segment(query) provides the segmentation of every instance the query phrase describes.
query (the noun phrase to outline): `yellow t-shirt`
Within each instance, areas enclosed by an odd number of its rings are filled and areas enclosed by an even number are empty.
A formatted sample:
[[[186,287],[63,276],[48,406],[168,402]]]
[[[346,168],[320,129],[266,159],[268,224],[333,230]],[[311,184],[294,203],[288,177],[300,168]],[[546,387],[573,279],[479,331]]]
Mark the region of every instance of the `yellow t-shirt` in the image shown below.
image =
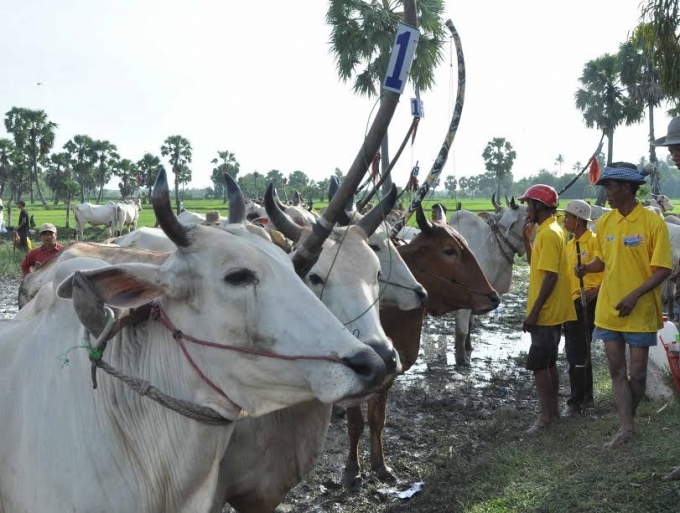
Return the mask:
[[[596,235],[591,229],[587,229],[578,240],[581,252],[581,260],[583,264],[589,263],[596,257],[603,261]],[[580,297],[580,281],[575,275],[573,271],[578,262],[576,247],[576,239],[574,236],[567,244],[566,251],[571,287],[571,298],[575,299]],[[604,272],[598,273],[588,273],[583,278],[585,290],[597,288],[601,284]]]
[[[639,298],[630,315],[626,317],[619,317],[615,307],[626,296],[649,278],[653,272],[652,267],[672,268],[672,260],[669,233],[664,221],[656,214],[644,208],[639,203],[625,218],[617,209],[609,212],[601,217],[597,225],[598,234],[597,239],[605,266],[604,275],[598,299],[595,316],[595,326],[614,331],[627,332],[655,332],[663,327],[661,293],[661,286]]]
[[[555,215],[546,220],[539,226],[532,246],[529,284],[526,313],[529,314],[539,294],[546,271],[557,273],[558,279],[552,292],[540,310],[537,324],[543,326],[552,326],[561,324],[567,321],[577,320],[573,302],[570,295],[569,270],[565,251],[567,234],[558,224]]]

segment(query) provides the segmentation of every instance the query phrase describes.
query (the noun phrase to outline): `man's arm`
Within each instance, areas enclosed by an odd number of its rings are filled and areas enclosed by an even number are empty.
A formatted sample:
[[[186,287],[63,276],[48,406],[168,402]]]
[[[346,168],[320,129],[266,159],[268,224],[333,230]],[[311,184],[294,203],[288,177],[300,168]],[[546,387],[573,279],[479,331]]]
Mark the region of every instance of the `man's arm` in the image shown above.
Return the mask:
[[[526,220],[523,229],[523,242],[528,263],[531,264],[531,245],[530,238],[532,233],[534,229],[535,223],[529,220]]]
[[[586,264],[576,265],[574,269],[574,274],[579,278],[583,276],[588,273],[594,273],[603,272],[605,269],[605,264],[598,258],[600,257],[595,257],[592,261]]]
[[[625,317],[629,315],[635,306],[638,299],[644,295],[658,287],[665,279],[669,277],[672,271],[671,269],[660,267],[653,267],[653,274],[639,287],[631,292],[620,302],[615,307],[619,312],[619,317]]]
[[[558,274],[554,272],[546,272],[542,281],[538,296],[532,307],[532,309],[526,318],[523,324],[523,331],[529,331],[531,327],[535,326],[537,323],[540,311],[554,289],[558,279]]]
[[[25,256],[20,265],[22,270],[23,276],[25,276],[31,272],[31,268],[35,263],[35,256],[32,251]]]

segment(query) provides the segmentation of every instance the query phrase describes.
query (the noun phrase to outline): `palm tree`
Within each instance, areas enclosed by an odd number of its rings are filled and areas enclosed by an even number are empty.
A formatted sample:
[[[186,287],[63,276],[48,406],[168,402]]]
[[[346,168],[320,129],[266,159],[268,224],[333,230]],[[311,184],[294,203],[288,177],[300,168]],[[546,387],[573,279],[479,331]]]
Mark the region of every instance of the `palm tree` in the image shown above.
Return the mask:
[[[6,182],[11,179],[13,166],[13,160],[16,150],[16,148],[13,141],[3,137],[0,141],[0,197],[2,197],[5,187]]]
[[[95,187],[95,181],[93,175],[93,168],[97,160],[97,156],[94,150],[94,140],[86,135],[76,135],[64,145],[64,149],[68,152],[71,160],[71,169],[73,170],[74,178],[80,186],[80,199],[81,203],[85,203],[85,189],[90,190]]]
[[[57,198],[62,198],[66,206],[66,212],[65,227],[70,228],[71,201],[78,194],[80,187],[78,183],[73,179],[73,171],[71,165],[71,156],[66,152],[51,154],[48,166],[48,170],[45,176],[45,180],[48,186],[52,188],[56,205]]]
[[[555,162],[558,166],[558,174],[561,175],[562,171],[562,165],[564,162],[564,158],[562,154],[558,154],[557,158],[556,158]]]
[[[236,159],[234,152],[224,151],[218,151],[218,158],[214,158],[211,162],[218,165],[212,171],[211,179],[215,188],[215,194],[222,197],[225,204],[227,201],[227,192],[223,174],[226,173],[236,180],[240,170],[240,165]]]
[[[192,161],[192,148],[190,142],[185,138],[179,135],[174,135],[167,138],[161,148],[161,153],[163,157],[168,157],[175,177],[175,190],[176,212],[179,216],[180,210],[179,185],[184,178],[188,164]]]
[[[630,125],[640,120],[643,112],[642,108],[627,97],[623,89],[619,78],[620,68],[620,60],[615,56],[608,53],[598,58],[590,61],[584,66],[582,76],[578,79],[582,85],[575,93],[575,105],[583,114],[585,123],[588,128],[596,127],[604,131],[608,139],[608,146],[607,163],[612,163],[613,147],[613,138],[616,127],[623,123]],[[604,189],[599,189],[596,204],[602,206],[605,200]]]
[[[148,196],[151,198],[152,188],[159,173],[163,166],[162,166],[160,158],[149,153],[145,153],[141,160],[136,163],[137,168],[141,176],[141,184],[148,189]]]
[[[511,144],[504,138],[493,138],[487,145],[483,152],[482,156],[485,162],[485,167],[489,173],[493,173],[496,179],[497,186],[496,191],[496,197],[500,198],[500,189],[503,178],[510,173],[516,156],[516,153]]]
[[[331,47],[334,54],[339,76],[345,82],[354,77],[353,89],[356,94],[372,97],[382,93],[382,81],[385,76],[398,24],[403,18],[403,12],[396,9],[403,7],[403,0],[369,0],[330,0],[325,21],[332,26],[331,39]],[[417,91],[429,90],[434,84],[434,69],[441,63],[443,56],[442,48],[445,40],[444,24],[441,18],[444,9],[443,0],[419,1],[417,5],[419,23],[421,32],[416,55],[410,71],[410,78]],[[381,147],[381,167],[383,173],[388,169],[390,161],[387,135],[385,135]],[[383,185],[383,190],[386,194],[393,182],[388,176]]]
[[[47,114],[42,110],[34,110],[23,108],[14,107],[6,113],[5,124],[7,132],[13,134],[16,146],[18,150],[28,156],[30,165],[29,183],[31,204],[34,204],[33,191],[33,181],[35,183],[38,195],[44,207],[47,207],[47,203],[43,195],[38,178],[38,162],[48,154],[54,144],[56,123],[48,121]]]
[[[104,192],[104,187],[111,179],[111,175],[113,171],[112,167],[120,157],[118,154],[118,149],[115,144],[112,144],[108,141],[94,141],[92,148],[96,164],[93,175],[94,182],[99,188],[99,194],[97,197],[97,203],[101,203]]]
[[[113,171],[121,180],[118,185],[123,200],[133,196],[134,192],[138,187],[139,185],[136,178],[138,171],[138,169],[134,163],[128,159],[122,159],[116,161],[113,167]]]
[[[654,67],[659,73],[660,84],[667,96],[675,101],[676,107],[670,112],[676,116],[680,114],[680,0],[646,0],[646,4],[641,7],[641,18],[647,21],[640,24],[636,30],[636,34],[644,40],[646,47],[650,49]]]
[[[654,131],[654,108],[658,106],[665,97],[660,81],[659,72],[655,69],[652,57],[652,49],[647,46],[645,40],[640,34],[644,33],[645,25],[640,25],[631,39],[621,45],[618,54],[621,64],[621,82],[626,88],[630,99],[642,109],[647,108],[649,127],[649,153],[652,166],[652,193],[660,194],[659,177],[656,167],[657,160],[655,146],[651,143],[655,140]]]

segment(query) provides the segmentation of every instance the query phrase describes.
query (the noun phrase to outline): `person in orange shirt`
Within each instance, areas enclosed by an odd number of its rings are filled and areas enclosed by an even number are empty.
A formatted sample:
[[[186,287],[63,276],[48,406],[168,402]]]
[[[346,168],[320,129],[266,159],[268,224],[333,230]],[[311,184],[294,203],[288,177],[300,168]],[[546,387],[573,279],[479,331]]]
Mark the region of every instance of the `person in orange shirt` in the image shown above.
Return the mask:
[[[41,226],[39,230],[42,246],[38,247],[27,254],[21,263],[22,272],[24,276],[37,269],[47,260],[51,257],[56,254],[62,249],[61,245],[57,243],[57,230],[54,224],[46,223]]]
[[[559,377],[556,365],[562,326],[564,322],[576,320],[574,305],[570,297],[569,271],[565,251],[567,233],[558,224],[555,215],[558,204],[558,194],[551,186],[538,184],[529,188],[518,200],[527,202],[526,219],[524,227],[524,244],[530,267],[529,286],[523,331],[531,333],[531,345],[527,359],[526,368],[534,373],[540,405],[540,416],[527,432],[534,433],[553,424],[559,419],[558,401]],[[533,244],[529,240],[536,224],[538,227]]]

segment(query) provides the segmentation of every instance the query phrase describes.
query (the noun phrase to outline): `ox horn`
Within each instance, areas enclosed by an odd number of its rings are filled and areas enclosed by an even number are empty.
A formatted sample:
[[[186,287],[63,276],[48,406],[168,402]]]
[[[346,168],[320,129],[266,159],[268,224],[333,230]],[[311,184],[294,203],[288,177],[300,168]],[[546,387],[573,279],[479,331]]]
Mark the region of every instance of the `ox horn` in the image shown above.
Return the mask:
[[[433,226],[430,222],[426,217],[420,205],[419,204],[416,210],[416,218],[418,226],[422,232],[427,235],[431,234],[432,230],[433,230]]]
[[[340,185],[336,176],[335,175],[331,176],[329,183],[328,196],[329,203],[332,200],[336,193],[339,188]]]
[[[294,193],[293,202],[293,206],[299,206],[301,202],[301,196],[299,192],[300,191],[295,190]]]
[[[492,204],[494,208],[496,213],[497,213],[501,210],[502,206],[496,201],[496,195],[494,192],[492,195]]]
[[[513,194],[509,203],[510,207],[514,210],[516,210],[520,207],[516,204],[516,202]]]
[[[227,188],[228,206],[228,224],[244,223],[246,217],[245,210],[245,202],[243,194],[237,183],[228,173],[224,173]]]
[[[370,237],[375,231],[392,209],[397,197],[397,189],[395,184],[393,184],[387,195],[383,197],[378,206],[374,208],[356,224]]]
[[[188,230],[184,225],[180,223],[174,214],[171,207],[166,171],[161,169],[154,184],[152,194],[152,202],[155,214],[160,227],[168,237],[176,246],[185,248],[190,246],[190,242],[187,234]]]
[[[273,183],[270,183],[266,190],[264,198],[264,203],[267,214],[274,225],[284,236],[298,243],[302,233],[301,228],[279,207],[277,202],[278,198],[274,190]]]
[[[352,210],[353,197],[348,202],[350,208],[348,210],[346,205],[345,210],[341,211],[337,220],[337,224],[341,226],[347,226],[350,224],[351,220],[350,216],[348,212]],[[333,199],[340,186],[339,182],[336,176],[332,175],[329,182],[328,197],[329,202]]]

